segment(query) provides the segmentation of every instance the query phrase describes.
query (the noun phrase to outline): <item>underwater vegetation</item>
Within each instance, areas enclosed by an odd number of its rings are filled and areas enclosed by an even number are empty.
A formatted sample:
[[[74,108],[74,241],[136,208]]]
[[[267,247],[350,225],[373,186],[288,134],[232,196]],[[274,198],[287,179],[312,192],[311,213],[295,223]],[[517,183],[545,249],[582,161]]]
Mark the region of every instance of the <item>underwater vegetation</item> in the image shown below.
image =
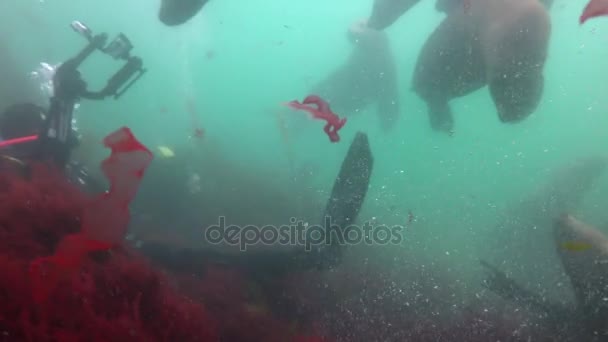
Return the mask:
[[[308,342],[353,341],[572,341],[566,333],[543,321],[543,317],[527,311],[523,305],[486,296],[464,301],[457,294],[459,285],[441,269],[410,260],[405,255],[398,259],[372,261],[352,254],[348,262],[326,272],[317,271],[295,272],[265,282],[231,265],[199,262],[194,269],[162,269],[125,242],[128,205],[137,192],[138,185],[152,159],[147,148],[139,143],[128,129],[120,129],[106,138],[106,146],[112,149],[112,154],[101,165],[111,184],[109,191],[90,198],[74,185],[68,183],[59,171],[54,172],[44,165],[35,165],[25,172],[21,165],[12,168],[5,162],[0,173],[0,327],[2,341],[242,341]],[[566,330],[571,316],[558,318]]]
[[[110,190],[90,199],[73,185],[68,183],[60,172],[53,172],[45,165],[33,166],[26,174],[22,168],[5,164],[0,175],[0,340],[7,341],[291,341],[312,342],[320,339],[297,336],[289,326],[263,312],[254,310],[243,302],[240,284],[246,284],[222,272],[207,272],[204,279],[171,276],[155,268],[141,255],[123,243],[128,219],[128,204],[137,191],[137,185],[151,159],[147,149],[137,141],[128,129],[121,129],[108,136],[104,143],[112,149],[112,155],[101,164],[111,183]]]

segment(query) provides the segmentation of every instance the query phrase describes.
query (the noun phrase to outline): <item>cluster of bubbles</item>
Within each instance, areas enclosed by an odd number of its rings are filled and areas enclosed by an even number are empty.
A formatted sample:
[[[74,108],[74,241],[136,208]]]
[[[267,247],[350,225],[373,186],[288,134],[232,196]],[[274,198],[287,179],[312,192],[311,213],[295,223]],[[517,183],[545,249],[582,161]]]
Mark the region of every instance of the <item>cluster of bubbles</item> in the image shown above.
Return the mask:
[[[199,174],[194,172],[191,172],[189,177],[187,181],[187,186],[191,194],[196,194],[200,192],[201,192],[201,179]]]
[[[53,78],[57,69],[61,65],[59,64],[52,65],[45,62],[41,62],[36,69],[30,73],[31,79],[38,83],[39,89],[45,100],[47,108],[50,104],[50,100],[54,95],[54,91]],[[77,121],[75,117],[72,120],[72,128],[76,133],[78,132]],[[75,106],[74,111],[76,111],[79,107],[78,102]]]
[[[31,72],[30,77],[35,81],[39,83],[40,90],[44,97],[50,99],[54,95],[53,80],[54,75],[58,65],[53,65],[43,62],[41,62],[35,71]]]

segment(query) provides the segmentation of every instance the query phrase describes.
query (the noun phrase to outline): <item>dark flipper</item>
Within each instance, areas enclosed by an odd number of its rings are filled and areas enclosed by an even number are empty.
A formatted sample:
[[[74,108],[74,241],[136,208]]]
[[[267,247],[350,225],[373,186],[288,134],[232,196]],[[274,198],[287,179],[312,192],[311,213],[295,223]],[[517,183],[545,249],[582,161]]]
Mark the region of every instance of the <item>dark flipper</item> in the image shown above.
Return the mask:
[[[608,286],[608,237],[600,230],[581,221],[569,215],[564,215],[555,222],[554,233],[557,250],[565,272],[568,276],[575,295],[579,316],[583,321],[587,331],[592,332],[597,332],[597,336],[601,336],[603,342],[608,334]],[[573,242],[579,243],[586,247],[582,250],[572,250],[563,246]]]
[[[231,267],[237,267],[257,277],[264,278],[270,276],[283,274],[292,271],[300,271],[329,268],[340,261],[345,244],[337,239],[336,230],[342,230],[349,225],[355,222],[362,206],[368,189],[373,165],[373,158],[366,133],[359,132],[351,145],[334,185],[333,190],[326,207],[322,224],[326,229],[326,233],[333,233],[331,243],[327,245],[323,244],[310,251],[297,251],[293,252],[273,251],[250,252],[245,255],[241,253],[224,254],[217,251],[201,249],[175,249],[163,244],[154,244],[144,243],[141,248],[143,253],[156,262],[174,270],[197,272],[204,270],[206,264],[225,264]]]
[[[431,126],[433,130],[448,133],[452,131],[454,125],[453,116],[451,108],[447,102],[428,102],[428,113]]]
[[[512,203],[508,203],[504,212],[500,214],[495,226],[491,227],[484,233],[486,241],[483,254],[488,255],[490,262],[503,264],[512,276],[518,279],[525,279],[530,283],[541,283],[551,281],[567,281],[563,277],[563,271],[551,256],[555,254],[555,244],[551,238],[551,234],[555,218],[566,212],[573,212],[579,210],[585,198],[594,187],[599,185],[598,180],[607,173],[608,160],[601,156],[593,156],[570,161],[556,168],[545,180],[545,184],[541,184],[529,194],[516,198]],[[535,173],[530,176],[535,177]]]
[[[161,0],[161,5],[159,13],[159,20],[167,26],[174,26],[183,24],[195,16],[209,0]]]
[[[373,168],[373,159],[367,135],[358,131],[343,162],[339,173],[336,179],[324,213],[322,226],[324,226],[326,234],[330,234],[330,244],[321,249],[320,266],[330,266],[339,263],[345,246],[344,241],[340,241],[343,236],[342,232],[347,226],[355,224],[357,218],[366,196]]]
[[[524,306],[532,310],[542,313],[550,325],[559,325],[571,319],[572,311],[560,304],[547,301],[544,297],[525,288],[506,275],[506,273],[500,270],[495,266],[481,260],[481,264],[486,270],[486,278],[481,285],[504,299]]]
[[[450,131],[453,124],[449,101],[455,98],[465,96],[483,87],[486,83],[484,59],[478,39],[468,17],[461,13],[454,13],[447,16],[440,24],[427,40],[419,54],[412,82],[413,90],[427,103],[432,129],[440,131]]]
[[[298,251],[291,254],[271,251],[251,253],[246,257],[235,261],[257,274],[263,273],[267,275],[292,271],[303,271],[313,269],[326,269],[340,263],[345,245],[341,233],[346,227],[355,223],[367,193],[373,167],[373,159],[367,135],[358,131],[343,162],[339,173],[336,179],[322,219],[321,226],[325,228],[326,239],[322,245],[312,246],[312,250],[306,251]],[[315,240],[309,236],[310,240]]]
[[[368,23],[369,27],[379,30],[384,30],[390,26],[402,15],[420,1],[418,0],[375,0],[373,6],[371,15]]]

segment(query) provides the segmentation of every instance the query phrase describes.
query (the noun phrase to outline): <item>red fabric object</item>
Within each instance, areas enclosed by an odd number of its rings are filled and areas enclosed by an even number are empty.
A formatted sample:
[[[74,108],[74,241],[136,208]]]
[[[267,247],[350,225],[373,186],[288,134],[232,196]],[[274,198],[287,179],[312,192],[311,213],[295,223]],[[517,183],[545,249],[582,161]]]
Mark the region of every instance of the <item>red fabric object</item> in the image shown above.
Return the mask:
[[[338,132],[345,124],[347,120],[346,118],[340,119],[336,114],[332,112],[328,103],[316,95],[310,95],[305,98],[303,102],[301,103],[296,100],[290,101],[285,105],[297,110],[304,110],[311,114],[313,118],[324,120],[327,122],[324,128],[325,133],[327,134],[331,142],[338,142],[340,139]]]
[[[85,206],[82,216],[82,230],[77,233],[65,237],[59,242],[53,255],[39,258],[33,261],[30,268],[30,275],[35,299],[39,304],[48,299],[54,289],[61,280],[79,269],[89,252],[107,250],[121,243],[125,237],[130,216],[129,211],[129,204],[134,198],[145,170],[153,159],[152,153],[135,138],[129,128],[124,127],[106,136],[104,140],[104,145],[111,149],[111,155],[102,162],[101,167],[104,174],[110,183],[110,190],[99,195]]]
[[[589,1],[580,17],[579,22],[580,24],[584,24],[587,20],[595,17],[608,15],[608,0],[592,0]]]
[[[104,140],[104,145],[111,149],[111,155],[103,161],[101,167],[104,174],[111,184],[108,192],[101,194],[86,207],[83,217],[83,231],[89,239],[107,243],[111,245],[121,243],[126,235],[128,223],[130,218],[129,205],[134,199],[145,171],[153,159],[153,154],[135,138],[129,129],[125,127],[107,136]]]

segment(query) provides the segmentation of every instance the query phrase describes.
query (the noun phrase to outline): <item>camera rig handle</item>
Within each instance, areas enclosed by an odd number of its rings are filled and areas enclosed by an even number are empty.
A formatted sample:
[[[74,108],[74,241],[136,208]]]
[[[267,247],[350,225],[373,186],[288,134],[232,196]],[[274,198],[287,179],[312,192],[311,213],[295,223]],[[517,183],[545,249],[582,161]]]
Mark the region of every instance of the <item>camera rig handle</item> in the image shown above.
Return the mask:
[[[50,100],[50,107],[39,137],[39,158],[52,161],[62,169],[69,160],[72,147],[72,122],[75,105],[81,98],[93,100],[102,100],[110,96],[118,99],[147,71],[143,66],[142,58],[131,56],[130,52],[133,47],[125,35],[121,33],[106,47],[108,35],[104,33],[94,35],[88,27],[79,21],[75,21],[70,25],[75,31],[87,39],[88,43],[76,56],[66,61],[58,67],[53,78],[54,95]],[[87,58],[98,50],[118,60],[126,60],[122,68],[109,78],[105,87],[98,91],[91,91],[87,89],[87,84],[82,78],[78,68]]]

